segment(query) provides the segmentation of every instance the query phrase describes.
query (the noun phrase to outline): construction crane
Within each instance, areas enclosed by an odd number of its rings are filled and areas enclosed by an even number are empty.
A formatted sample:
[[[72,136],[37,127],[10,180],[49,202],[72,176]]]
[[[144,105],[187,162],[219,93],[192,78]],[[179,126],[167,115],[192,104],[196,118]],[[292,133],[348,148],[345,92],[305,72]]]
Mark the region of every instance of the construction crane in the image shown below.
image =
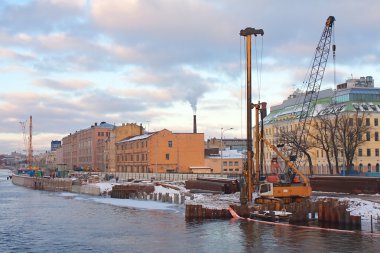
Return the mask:
[[[317,102],[320,89],[326,66],[330,51],[331,39],[333,32],[333,28],[335,20],[335,16],[329,16],[326,21],[321,37],[317,46],[315,52],[308,79],[306,85],[305,95],[299,115],[299,125],[301,126],[300,139],[299,143],[301,143],[301,139],[306,127],[307,119],[313,116],[316,103]],[[332,45],[333,56],[335,60],[336,44]]]
[[[19,122],[21,126],[22,130],[23,138],[25,149],[25,150],[27,153],[27,160],[28,168],[30,169],[32,168],[33,158],[32,136],[32,116],[30,116],[29,123],[29,137],[27,137],[26,129],[26,125],[27,121],[21,121]]]

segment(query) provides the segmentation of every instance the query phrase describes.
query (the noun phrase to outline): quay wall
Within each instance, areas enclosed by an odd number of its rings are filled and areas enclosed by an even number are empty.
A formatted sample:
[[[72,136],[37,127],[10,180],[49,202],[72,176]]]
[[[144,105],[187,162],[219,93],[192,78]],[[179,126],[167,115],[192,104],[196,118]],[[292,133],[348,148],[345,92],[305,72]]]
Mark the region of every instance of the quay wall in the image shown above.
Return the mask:
[[[32,177],[16,175],[12,175],[12,182],[13,184],[29,188],[38,190],[55,191],[71,191],[72,187],[72,181],[69,179],[59,179],[61,178],[52,179],[48,178]]]
[[[96,186],[88,185],[72,185],[72,192],[81,194],[85,194],[89,195],[98,196],[101,194],[100,187]]]

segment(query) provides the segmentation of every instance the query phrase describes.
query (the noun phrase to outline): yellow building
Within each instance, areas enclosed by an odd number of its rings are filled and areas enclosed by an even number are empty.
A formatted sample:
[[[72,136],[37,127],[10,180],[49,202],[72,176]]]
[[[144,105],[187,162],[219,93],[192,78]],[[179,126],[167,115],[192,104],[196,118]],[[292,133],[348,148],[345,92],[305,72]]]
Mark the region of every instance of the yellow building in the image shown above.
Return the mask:
[[[124,139],[143,134],[144,130],[141,124],[139,126],[135,123],[128,123],[124,124],[124,123],[120,126],[114,127],[110,134],[110,137],[106,140],[105,145],[105,163],[106,171],[109,172],[115,172],[117,171],[116,166],[116,143]]]
[[[369,127],[369,131],[362,137],[366,140],[356,151],[352,167],[355,170],[361,172],[380,172],[380,139],[379,135],[380,131],[379,121],[380,117],[380,89],[374,87],[374,81],[372,77],[369,76],[358,79],[349,79],[344,83],[338,85],[336,90],[329,89],[320,91],[317,103],[315,109],[315,114],[329,107],[332,103],[336,106],[340,107],[341,112],[346,114],[353,118],[358,114],[363,115],[363,124]],[[279,144],[276,140],[280,130],[289,131],[293,130],[297,126],[304,94],[296,92],[281,104],[271,107],[270,113],[264,120],[265,129],[264,136],[268,140],[274,145]],[[330,174],[327,160],[323,150],[316,148],[312,148],[309,152],[312,158],[313,168],[313,173],[318,174]],[[265,162],[265,167],[268,172],[272,166],[271,161],[277,160],[277,155],[271,150],[266,148],[264,152]],[[343,156],[338,157],[340,170],[346,170]],[[303,173],[309,174],[308,165],[305,160],[300,168]],[[282,167],[284,166],[282,160],[278,159]],[[335,164],[333,161],[334,172],[335,174]]]
[[[224,150],[223,153],[219,152],[219,155],[210,155],[205,158],[205,167],[210,168],[210,173],[225,174],[242,174],[243,164],[246,158],[244,154],[235,150]]]
[[[173,133],[166,129],[157,132],[144,134],[129,138],[116,142],[116,171],[120,172],[165,173],[169,172],[186,173],[191,173],[191,167],[197,167],[204,166],[204,133]]]

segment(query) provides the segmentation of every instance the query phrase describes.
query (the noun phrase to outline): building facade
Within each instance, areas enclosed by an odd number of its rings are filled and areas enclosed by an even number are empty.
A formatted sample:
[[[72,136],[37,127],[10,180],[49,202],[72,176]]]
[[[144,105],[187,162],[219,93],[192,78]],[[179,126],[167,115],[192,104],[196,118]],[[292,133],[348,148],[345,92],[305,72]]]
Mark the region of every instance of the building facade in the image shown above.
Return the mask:
[[[358,113],[363,116],[363,124],[369,127],[368,132],[361,138],[365,138],[365,142],[356,150],[352,168],[360,172],[380,172],[380,138],[379,140],[380,128],[379,124],[380,116],[380,89],[374,87],[374,79],[370,76],[354,79],[350,79],[343,83],[338,85],[336,90],[329,89],[320,91],[317,103],[316,103],[314,115],[323,111],[327,115],[332,112],[328,108],[339,108],[340,113],[344,113],[353,119]],[[271,107],[270,113],[264,120],[265,129],[264,132],[265,138],[274,145],[278,144],[277,137],[280,131],[290,131],[297,126],[303,100],[305,93],[295,92],[279,105]],[[317,174],[329,174],[329,166],[323,149],[313,148],[309,152],[312,157],[313,168],[313,172]],[[272,150],[266,148],[264,156],[265,158],[265,166],[268,172],[273,165],[272,161],[277,159],[282,167],[283,163]],[[344,156],[338,157],[340,170],[346,170],[345,165]],[[299,168],[303,173],[308,174],[309,170],[308,165]]]
[[[116,172],[123,172],[158,173],[191,173],[191,167],[197,167],[204,166],[204,133],[174,133],[166,129],[156,132],[143,134],[116,142]]]
[[[205,167],[206,167],[210,168],[210,172],[212,173],[223,174],[242,174],[244,161],[246,160],[246,154],[237,150],[225,150],[221,153],[220,151],[218,155],[214,155],[206,156],[205,159]]]
[[[62,139],[63,160],[63,164],[65,164],[68,170],[75,170],[98,171],[105,171],[105,144],[106,140],[110,137],[110,133],[115,126],[102,121],[99,125],[96,123],[90,127],[70,134]]]
[[[51,151],[55,151],[59,148],[61,147],[61,141],[56,140],[52,140],[54,141],[51,141]]]
[[[124,123],[120,126],[118,126],[112,129],[110,136],[106,141],[105,144],[105,171],[110,172],[115,172],[117,171],[116,166],[116,143],[124,139],[139,135],[141,135],[144,133],[144,129],[141,124],[139,126],[135,123]]]

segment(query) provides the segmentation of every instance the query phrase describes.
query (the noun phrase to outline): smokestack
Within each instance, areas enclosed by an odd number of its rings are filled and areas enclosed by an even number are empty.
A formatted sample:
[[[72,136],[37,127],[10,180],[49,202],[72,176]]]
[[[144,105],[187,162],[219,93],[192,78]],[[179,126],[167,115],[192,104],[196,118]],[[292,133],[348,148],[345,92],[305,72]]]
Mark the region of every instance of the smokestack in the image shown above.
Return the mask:
[[[197,125],[196,120],[196,116],[194,113],[193,118],[193,133],[197,133]]]

